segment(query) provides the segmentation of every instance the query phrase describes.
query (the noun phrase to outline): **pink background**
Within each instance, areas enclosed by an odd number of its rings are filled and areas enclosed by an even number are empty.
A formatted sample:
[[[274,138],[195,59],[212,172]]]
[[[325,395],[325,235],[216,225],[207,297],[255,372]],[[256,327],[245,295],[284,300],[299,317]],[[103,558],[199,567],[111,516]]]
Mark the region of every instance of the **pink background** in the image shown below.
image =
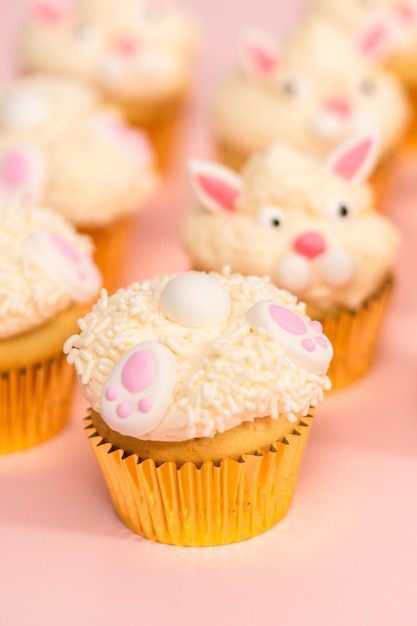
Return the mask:
[[[395,295],[372,372],[349,389],[331,395],[319,409],[301,468],[293,504],[285,519],[268,533],[243,543],[217,548],[179,548],[157,544],[134,535],[122,525],[113,511],[101,475],[81,429],[86,406],[79,396],[75,401],[70,424],[58,437],[35,449],[0,459],[0,625],[67,626],[78,624],[178,624],[187,625],[272,623],[286,626],[417,625],[417,506],[416,502],[417,452],[416,380],[417,376],[416,287],[417,193],[400,196],[387,210],[405,235],[398,262]],[[210,155],[210,144],[205,125],[211,91],[234,61],[238,31],[247,24],[263,26],[276,33],[284,32],[294,21],[300,3],[269,0],[188,0],[188,5],[202,25],[204,39],[196,87],[187,114],[175,164],[165,188],[138,219],[126,281],[187,269],[187,260],[177,241],[178,220],[193,200],[184,167],[187,157]],[[0,0],[0,72],[4,78],[10,73],[13,35],[22,11],[18,0]],[[417,165],[408,163],[408,173],[417,175]]]

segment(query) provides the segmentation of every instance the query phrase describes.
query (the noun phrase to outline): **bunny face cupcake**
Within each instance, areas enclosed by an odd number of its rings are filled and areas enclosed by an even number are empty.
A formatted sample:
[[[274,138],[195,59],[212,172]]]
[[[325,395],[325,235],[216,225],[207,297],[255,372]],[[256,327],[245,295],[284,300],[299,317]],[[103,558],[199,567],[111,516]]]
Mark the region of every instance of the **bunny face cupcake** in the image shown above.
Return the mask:
[[[285,141],[308,154],[322,158],[343,140],[357,132],[370,128],[379,138],[379,162],[391,153],[402,137],[407,126],[409,117],[409,105],[402,88],[395,78],[377,68],[347,39],[342,38],[337,30],[325,22],[316,20],[301,26],[279,51],[276,42],[263,33],[249,31],[244,38],[241,54],[241,67],[227,79],[215,98],[212,125],[221,160],[232,167],[239,169],[251,153],[265,148],[275,140]]]
[[[0,256],[0,453],[11,452],[35,445],[48,438],[63,427],[67,419],[73,384],[73,373],[66,363],[62,351],[63,341],[76,325],[76,320],[83,311],[83,306],[95,296],[101,284],[100,274],[91,260],[91,242],[85,237],[77,234],[71,226],[57,214],[34,206],[7,203],[1,205]]]
[[[173,276],[160,276],[120,290],[109,299],[105,291],[89,315],[79,322],[80,333],[69,338],[64,347],[69,362],[75,365],[82,390],[92,407],[88,425],[88,435],[109,487],[117,512],[128,526],[140,534],[159,541],[184,545],[211,545],[241,540],[262,532],[277,522],[290,504],[294,480],[308,428],[310,409],[318,403],[329,383],[326,373],[333,351],[318,322],[312,322],[305,314],[305,307],[287,292],[278,289],[265,278],[215,273],[190,272]],[[223,510],[216,485],[222,484],[232,494],[233,506]],[[259,476],[248,495],[239,494],[249,475],[256,465]],[[164,493],[162,501],[155,507],[155,488]],[[133,495],[131,482],[141,484],[140,491]],[[279,457],[288,445],[286,459]]]
[[[94,91],[70,80],[39,75],[19,78],[5,88],[0,96],[0,199],[18,196],[34,201],[38,200],[68,218],[79,230],[91,235],[97,247],[97,262],[110,289],[117,280],[119,268],[114,266],[114,259],[125,247],[125,235],[134,216],[148,198],[157,181],[152,152],[145,136],[129,127],[117,113],[103,107]]]
[[[173,122],[175,115],[189,88],[192,78],[197,37],[195,25],[183,12],[169,2],[126,0],[119,2],[83,0],[76,2],[57,0],[32,1],[30,14],[20,42],[22,62],[25,69],[65,74],[82,79],[95,85],[109,101],[122,109],[131,121],[149,132],[161,158],[166,147],[156,140],[163,140],[157,131],[164,127],[168,132],[168,121]]]
[[[183,243],[196,269],[217,270],[227,263],[234,270],[247,274],[268,275],[278,286],[289,290],[307,303],[309,313],[319,317],[332,341],[337,330],[334,320],[362,320],[362,310],[377,309],[373,317],[378,323],[371,334],[369,326],[363,338],[367,359],[346,353],[339,364],[337,345],[330,375],[334,387],[340,386],[362,374],[370,364],[381,319],[380,303],[384,307],[399,236],[390,222],[374,211],[371,190],[361,181],[372,163],[373,138],[365,136],[353,139],[341,145],[324,164],[305,156],[284,144],[277,144],[251,158],[239,176],[221,165],[194,161],[191,168],[192,181],[199,201],[197,206],[185,216],[182,231]],[[350,342],[348,332],[344,341]]]
[[[355,41],[378,63],[386,66],[396,72],[399,78],[403,79],[405,83],[416,86],[417,56],[417,7],[414,0],[375,0],[368,2],[357,0],[347,3],[337,3],[330,0],[313,0],[310,9],[311,13],[322,16],[330,21],[344,33],[351,37]]]

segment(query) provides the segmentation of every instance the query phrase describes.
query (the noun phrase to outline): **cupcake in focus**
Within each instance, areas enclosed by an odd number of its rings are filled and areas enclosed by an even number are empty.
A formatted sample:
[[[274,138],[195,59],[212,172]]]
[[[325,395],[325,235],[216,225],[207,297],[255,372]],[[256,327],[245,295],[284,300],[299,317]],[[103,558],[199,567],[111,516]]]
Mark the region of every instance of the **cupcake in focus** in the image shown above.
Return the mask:
[[[284,141],[312,156],[323,158],[345,139],[365,129],[371,129],[379,138],[379,149],[373,183],[385,183],[386,172],[384,167],[400,144],[408,126],[410,115],[410,106],[404,90],[394,76],[376,67],[366,53],[346,38],[342,37],[337,29],[324,20],[308,20],[301,25],[280,45],[266,33],[251,30],[243,35],[240,56],[240,65],[223,83],[215,96],[211,124],[219,159],[228,166],[239,170],[251,154],[266,148],[274,141]]]
[[[246,274],[267,275],[279,287],[289,290],[306,303],[308,314],[319,319],[335,350],[335,355],[328,373],[334,388],[342,387],[364,374],[372,363],[383,318],[391,291],[393,266],[399,239],[397,230],[387,219],[375,211],[372,191],[364,181],[373,161],[374,143],[372,136],[359,136],[343,143],[324,163],[304,155],[286,144],[278,143],[252,157],[239,175],[227,168],[213,163],[197,161],[191,163],[191,175],[198,202],[185,216],[182,226],[182,239],[193,268],[200,270],[217,270],[227,264],[232,270]]]
[[[77,234],[71,225],[56,213],[30,205],[16,202],[7,202],[0,205],[1,226],[0,231],[0,454],[8,453],[34,446],[49,438],[62,429],[67,420],[75,379],[72,369],[67,364],[62,350],[63,342],[76,326],[77,319],[86,311],[85,306],[97,295],[102,279],[91,257],[92,245],[87,237]]]
[[[79,231],[87,234],[93,239],[96,249],[96,261],[103,275],[105,285],[110,291],[120,286],[121,274],[124,257],[134,219],[147,202],[158,181],[152,150],[145,134],[131,128],[117,112],[103,106],[96,91],[72,80],[44,75],[32,75],[15,79],[0,92],[0,198],[20,196],[40,203],[56,211],[69,220]]]
[[[198,37],[196,25],[188,15],[173,3],[150,0],[81,0],[77,3],[66,0],[32,0],[20,41],[19,52],[22,68],[26,71],[43,71],[68,75],[93,84],[109,102],[124,111],[130,122],[146,130],[155,146],[160,164],[166,164],[180,113],[192,83]]]
[[[319,323],[306,317],[305,306],[288,293],[275,287],[267,277],[243,276],[225,271],[219,273],[188,272],[171,276],[165,275],[131,285],[108,298],[105,289],[92,311],[79,321],[80,332],[69,338],[64,347],[69,363],[74,363],[83,393],[91,405],[86,431],[106,481],[116,511],[125,524],[139,535],[165,543],[194,546],[224,544],[247,539],[272,527],[285,514],[290,504],[300,462],[312,419],[312,411],[330,385],[326,373],[333,350]]]

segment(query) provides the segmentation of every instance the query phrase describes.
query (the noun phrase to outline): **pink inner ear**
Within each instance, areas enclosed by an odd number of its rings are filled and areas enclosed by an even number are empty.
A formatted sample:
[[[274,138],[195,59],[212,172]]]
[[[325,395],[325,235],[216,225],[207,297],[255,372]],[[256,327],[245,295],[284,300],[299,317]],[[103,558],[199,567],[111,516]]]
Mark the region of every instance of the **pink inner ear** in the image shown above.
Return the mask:
[[[389,27],[387,23],[383,22],[376,22],[369,26],[360,36],[359,41],[359,45],[362,52],[367,55],[372,55],[375,51],[379,49],[384,42],[388,38],[389,32]]]
[[[246,45],[246,52],[247,56],[250,61],[257,75],[265,76],[273,72],[277,65],[277,58],[266,50],[253,42],[248,42]]]
[[[48,0],[32,1],[31,10],[34,16],[40,21],[52,24],[58,23],[64,20],[68,17],[70,10],[68,6],[60,3],[48,2]]]
[[[29,172],[29,166],[27,160],[23,154],[19,152],[11,152],[6,158],[3,164],[1,175],[4,182],[9,186],[13,187],[22,185],[28,176]]]
[[[356,144],[349,148],[335,160],[331,167],[332,171],[337,175],[345,179],[349,180],[356,176],[361,168],[364,164],[368,156],[372,146],[372,139],[368,138]]]
[[[229,184],[217,178],[214,178],[206,174],[199,174],[196,179],[203,192],[215,201],[223,209],[230,212],[234,211],[237,197],[240,191]]]

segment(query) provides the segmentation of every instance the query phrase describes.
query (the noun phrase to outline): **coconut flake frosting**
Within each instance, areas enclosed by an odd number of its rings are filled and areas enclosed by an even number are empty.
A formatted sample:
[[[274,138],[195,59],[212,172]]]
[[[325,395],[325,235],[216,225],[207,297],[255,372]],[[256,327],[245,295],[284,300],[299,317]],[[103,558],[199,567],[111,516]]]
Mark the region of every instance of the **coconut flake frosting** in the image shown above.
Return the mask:
[[[67,340],[64,347],[69,362],[75,366],[84,395],[111,428],[123,434],[156,441],[182,441],[197,437],[210,437],[256,418],[270,415],[274,420],[283,415],[292,422],[297,420],[296,414],[305,414],[322,399],[324,390],[331,386],[326,373],[333,351],[318,322],[312,322],[305,314],[305,306],[289,293],[274,286],[267,277],[232,275],[225,269],[220,273],[189,272],[172,276],[164,275],[122,289],[109,298],[105,289],[91,312],[79,322],[80,332]]]

